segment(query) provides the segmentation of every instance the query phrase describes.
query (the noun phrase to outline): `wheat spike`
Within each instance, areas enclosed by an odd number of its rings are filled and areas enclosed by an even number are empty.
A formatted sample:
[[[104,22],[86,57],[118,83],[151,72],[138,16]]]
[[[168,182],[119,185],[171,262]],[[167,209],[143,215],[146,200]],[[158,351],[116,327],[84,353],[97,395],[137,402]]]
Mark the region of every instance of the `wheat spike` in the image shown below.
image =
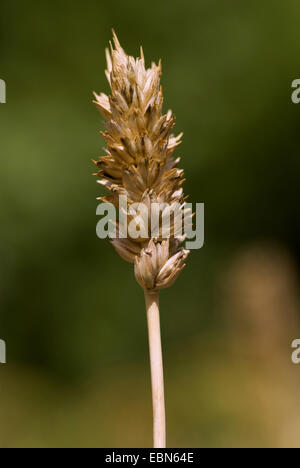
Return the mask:
[[[129,204],[142,202],[150,208],[153,203],[166,203],[172,207],[177,203],[183,208],[185,199],[183,193],[183,171],[177,168],[178,160],[173,159],[173,152],[181,142],[182,133],[176,137],[171,134],[176,119],[170,110],[166,115],[162,114],[163,95],[160,84],[161,72],[161,62],[157,65],[153,63],[151,68],[146,69],[142,48],[140,58],[135,59],[125,53],[114,32],[113,39],[114,45],[110,42],[110,51],[106,49],[107,65],[106,75],[111,88],[111,95],[95,94],[95,103],[106,120],[106,132],[101,132],[107,143],[106,155],[101,157],[95,163],[99,170],[96,175],[101,178],[98,182],[110,192],[108,196],[100,198],[118,208],[120,194],[126,196]],[[147,291],[155,291],[171,286],[185,265],[185,260],[189,252],[179,247],[185,237],[175,237],[174,219],[171,220],[171,236],[165,240],[160,229],[156,238],[151,238],[151,219],[149,218],[148,228],[150,236],[134,238],[117,238],[111,242],[122,258],[135,264],[135,276],[140,285]],[[119,233],[120,227],[118,220],[117,230]]]

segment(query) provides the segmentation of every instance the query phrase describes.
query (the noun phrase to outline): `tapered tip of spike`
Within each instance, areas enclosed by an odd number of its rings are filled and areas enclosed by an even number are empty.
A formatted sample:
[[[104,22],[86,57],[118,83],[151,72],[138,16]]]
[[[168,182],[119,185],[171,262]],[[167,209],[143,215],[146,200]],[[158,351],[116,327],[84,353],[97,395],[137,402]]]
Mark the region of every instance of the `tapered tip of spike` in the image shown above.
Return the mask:
[[[113,39],[114,43],[116,48],[121,48],[121,46],[115,31],[116,30],[112,29]]]

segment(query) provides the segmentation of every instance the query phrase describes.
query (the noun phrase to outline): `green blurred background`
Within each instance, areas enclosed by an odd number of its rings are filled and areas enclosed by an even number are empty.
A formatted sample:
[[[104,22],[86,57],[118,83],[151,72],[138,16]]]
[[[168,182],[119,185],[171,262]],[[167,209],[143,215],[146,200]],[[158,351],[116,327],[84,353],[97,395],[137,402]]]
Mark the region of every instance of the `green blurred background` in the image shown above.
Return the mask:
[[[0,104],[0,337],[7,342],[8,364],[0,366],[0,447],[151,447],[151,402],[146,323],[142,290],[135,282],[132,267],[121,260],[107,242],[98,240],[95,233],[98,187],[91,175],[94,170],[90,159],[103,154],[102,119],[92,103],[92,90],[109,92],[104,73],[104,52],[114,27],[126,52],[136,56],[142,43],[148,65],[162,57],[165,110],[171,107],[177,117],[176,132],[184,131],[184,144],[176,151],[186,172],[185,190],[194,202],[206,203],[206,246],[190,255],[187,268],[174,287],[161,293],[162,327],[165,365],[169,447],[300,447],[300,367],[291,363],[291,341],[300,337],[299,306],[300,223],[298,213],[300,161],[299,132],[300,108],[291,102],[291,82],[300,76],[300,6],[298,0],[235,0],[224,2],[213,0],[166,0],[64,1],[2,0],[0,7],[0,77],[7,82],[7,104]]]

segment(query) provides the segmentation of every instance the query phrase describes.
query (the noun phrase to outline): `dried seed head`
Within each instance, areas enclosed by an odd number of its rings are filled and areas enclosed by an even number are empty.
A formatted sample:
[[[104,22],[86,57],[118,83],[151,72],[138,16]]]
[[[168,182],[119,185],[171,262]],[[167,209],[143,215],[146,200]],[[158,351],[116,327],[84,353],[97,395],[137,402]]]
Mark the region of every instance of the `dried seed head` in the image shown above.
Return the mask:
[[[119,196],[127,197],[127,212],[131,221],[140,223],[140,216],[133,214],[129,207],[133,204],[141,202],[150,207],[154,204],[168,204],[170,211],[176,205],[183,212],[184,205],[183,184],[183,171],[176,168],[180,159],[174,160],[172,155],[176,147],[180,145],[182,134],[175,136],[170,134],[175,124],[175,117],[170,110],[166,115],[162,114],[163,97],[160,84],[161,64],[152,64],[151,68],[146,69],[142,48],[140,58],[135,59],[125,54],[114,32],[113,37],[114,45],[110,44],[110,51],[106,49],[107,66],[106,75],[111,88],[111,96],[95,94],[95,103],[106,120],[106,131],[102,133],[107,143],[106,155],[99,158],[97,162],[99,182],[109,191],[109,195],[101,199],[119,208]],[[155,238],[151,239],[153,221],[151,217],[147,220],[149,236],[132,237],[128,231],[127,238],[116,238],[111,242],[122,258],[135,264],[135,273],[137,281],[147,291],[154,291],[171,286],[185,266],[185,260],[189,252],[179,247],[185,237],[179,237],[175,214],[173,214],[167,241],[164,236],[164,231],[160,227]],[[118,220],[117,225],[117,232],[124,228]]]

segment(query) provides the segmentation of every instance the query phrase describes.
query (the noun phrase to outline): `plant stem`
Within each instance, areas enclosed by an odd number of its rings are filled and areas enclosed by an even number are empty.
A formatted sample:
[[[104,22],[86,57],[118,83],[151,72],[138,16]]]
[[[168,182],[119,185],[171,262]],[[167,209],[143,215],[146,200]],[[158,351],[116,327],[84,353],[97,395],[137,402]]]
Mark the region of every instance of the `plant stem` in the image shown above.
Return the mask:
[[[159,293],[153,293],[145,292],[146,307],[147,315],[149,342],[151,372],[152,391],[153,411],[153,438],[154,448],[166,448],[166,423],[165,412],[164,387],[163,366],[160,325],[159,302]]]

